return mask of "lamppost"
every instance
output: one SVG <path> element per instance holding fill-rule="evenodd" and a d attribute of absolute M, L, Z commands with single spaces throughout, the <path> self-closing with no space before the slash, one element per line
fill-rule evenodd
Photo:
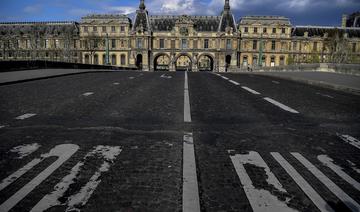
<path fill-rule="evenodd" d="M 259 55 L 258 66 L 261 67 L 262 67 L 263 50 L 263 34 L 261 34 L 260 42 L 259 47 Z"/>
<path fill-rule="evenodd" d="M 109 56 L 109 40 L 108 33 L 106 33 L 106 37 L 105 41 L 106 45 L 105 43 L 106 47 L 106 59 L 105 57 L 106 61 L 106 65 L 110 65 Z"/>

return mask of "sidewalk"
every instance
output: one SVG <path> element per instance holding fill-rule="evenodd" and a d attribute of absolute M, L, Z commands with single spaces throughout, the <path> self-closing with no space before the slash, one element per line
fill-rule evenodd
<path fill-rule="evenodd" d="M 254 74 L 270 76 L 291 80 L 319 86 L 324 87 L 345 91 L 357 94 L 360 94 L 360 76 L 343 74 L 338 73 L 324 72 L 254 72 Z"/>
<path fill-rule="evenodd" d="M 1 72 L 0 75 L 0 85 L 3 84 L 7 84 L 32 80 L 39 79 L 49 78 L 58 76 L 69 75 L 84 73 L 96 72 L 100 72 L 114 71 L 112 70 L 88 69 L 36 69 L 34 70 L 15 71 L 11 72 Z"/>

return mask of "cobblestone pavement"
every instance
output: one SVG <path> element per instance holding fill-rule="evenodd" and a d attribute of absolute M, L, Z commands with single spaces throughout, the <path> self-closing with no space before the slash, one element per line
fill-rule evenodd
<path fill-rule="evenodd" d="M 360 97 L 346 93 L 268 77 L 248 74 L 174 73 L 109 72 L 105 73 L 89 73 L 0 86 L 0 200 L 0 211 L 319 211 L 360 211 Z"/>

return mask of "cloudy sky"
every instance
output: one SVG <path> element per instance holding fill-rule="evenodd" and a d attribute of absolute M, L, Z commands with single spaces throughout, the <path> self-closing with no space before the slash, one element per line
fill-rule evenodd
<path fill-rule="evenodd" d="M 140 0 L 0 0 L 0 22 L 11 21 L 51 21 L 64 20 L 79 21 L 81 16 L 94 13 L 112 13 L 133 14 L 138 6 Z M 342 14 L 355 12 L 356 10 L 360 10 L 360 0 L 230 0 L 231 8 L 237 20 L 242 16 L 251 15 L 280 15 L 289 17 L 293 25 L 332 25 L 336 26 L 340 25 Z M 218 15 L 223 8 L 224 0 L 145 0 L 145 2 L 150 14 L 161 14 Z"/>

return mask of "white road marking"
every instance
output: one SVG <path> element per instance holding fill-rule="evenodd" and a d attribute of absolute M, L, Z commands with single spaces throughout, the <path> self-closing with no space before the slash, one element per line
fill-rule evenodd
<path fill-rule="evenodd" d="M 129 77 L 130 80 L 131 78 L 131 80 L 136 78 L 134 77 Z"/>
<path fill-rule="evenodd" d="M 338 136 L 339 137 L 344 141 L 349 144 L 352 145 L 357 148 L 360 149 L 360 141 L 353 137 L 349 135 L 343 135 L 337 134 Z"/>
<path fill-rule="evenodd" d="M 276 81 L 271 81 L 275 84 L 280 84 L 280 82 Z"/>
<path fill-rule="evenodd" d="M 19 120 L 23 120 L 34 116 L 37 114 L 31 113 L 27 113 L 22 115 L 21 115 L 15 118 L 15 119 Z"/>
<path fill-rule="evenodd" d="M 266 173 L 267 177 L 266 181 L 277 189 L 282 192 L 286 192 L 278 180 L 258 153 L 252 151 L 247 154 L 237 154 L 234 156 L 230 156 L 231 159 L 237 173 L 242 184 L 246 195 L 251 205 L 254 212 L 263 211 L 297 211 L 287 206 L 286 202 L 280 200 L 275 196 L 271 194 L 268 190 L 260 189 L 255 188 L 249 176 L 248 175 L 244 166 L 246 164 L 251 164 L 264 169 Z"/>
<path fill-rule="evenodd" d="M 297 113 L 295 114 L 299 113 L 299 112 L 279 102 L 268 97 L 266 97 L 263 99 L 275 105 L 276 106 L 277 106 L 284 110 L 292 113 Z"/>
<path fill-rule="evenodd" d="M 0 125 L 0 129 L 5 127 L 5 125 Z"/>
<path fill-rule="evenodd" d="M 92 92 L 87 92 L 81 95 L 85 96 L 89 96 L 95 94 Z"/>
<path fill-rule="evenodd" d="M 220 77 L 226 80 L 228 80 L 230 79 L 224 76 L 222 76 Z"/>
<path fill-rule="evenodd" d="M 31 212 L 44 211 L 54 206 L 61 205 L 67 205 L 68 207 L 67 211 L 73 210 L 77 210 L 77 207 L 85 205 L 88 200 L 95 189 L 101 180 L 98 180 L 102 172 L 108 171 L 110 165 L 121 151 L 120 147 L 104 146 L 100 145 L 86 155 L 81 162 L 79 162 L 72 168 L 70 173 L 61 180 L 54 188 L 53 192 L 45 196 L 32 208 Z M 97 155 L 104 160 L 103 164 L 95 174 L 91 177 L 89 182 L 85 186 L 81 188 L 80 192 L 69 197 L 67 201 L 62 204 L 59 200 L 73 183 L 75 182 L 75 179 L 86 160 L 96 155 Z"/>
<path fill-rule="evenodd" d="M 40 145 L 37 143 L 33 143 L 31 144 L 25 144 L 18 146 L 15 147 L 10 150 L 10 152 L 17 153 L 18 155 L 17 159 L 21 159 L 29 155 L 38 149 L 41 145 Z"/>
<path fill-rule="evenodd" d="M 326 155 L 320 155 L 317 157 L 319 161 L 321 161 L 324 165 L 328 167 L 332 170 L 339 176 L 354 187 L 355 188 L 360 191 L 360 183 L 359 183 L 343 171 L 343 169 L 339 166 L 333 163 L 333 159 L 332 159 Z"/>
<path fill-rule="evenodd" d="M 239 85 L 241 84 L 237 82 L 232 80 L 229 80 L 229 82 L 235 84 L 235 85 Z"/>
<path fill-rule="evenodd" d="M 7 177 L 8 178 L 3 179 L 1 183 L 0 184 L 0 191 L 7 187 L 9 185 L 13 182 L 15 181 L 32 168 L 41 162 L 44 158 L 37 158 L 35 159 L 34 159 L 27 164 L 21 168 L 17 170 L 17 171 Z"/>
<path fill-rule="evenodd" d="M 245 86 L 242 86 L 243 89 L 253 94 L 257 95 L 261 94 L 260 93 L 256 91 Z"/>
<path fill-rule="evenodd" d="M 159 77 L 162 78 L 171 79 L 172 77 L 173 76 L 168 76 L 164 74 L 163 74 Z"/>
<path fill-rule="evenodd" d="M 50 165 L 44 170 L 29 182 L 3 203 L 0 206 L 0 211 L 4 212 L 10 210 L 19 202 L 25 197 L 42 182 L 48 177 L 56 170 L 76 152 L 79 148 L 79 146 L 72 144 L 63 144 L 55 147 L 47 154 L 42 156 L 44 157 L 48 157 L 57 156 L 58 158 L 57 160 Z"/>
<path fill-rule="evenodd" d="M 196 165 L 194 148 L 193 135 L 192 133 L 185 133 L 183 139 L 183 191 L 182 202 L 183 210 L 181 211 L 188 212 L 200 212 L 200 206 L 198 188 L 198 184 L 196 170 Z"/>
<path fill-rule="evenodd" d="M 185 72 L 184 89 L 184 122 L 191 122 L 191 111 L 190 107 L 189 92 L 188 81 L 188 77 L 187 72 Z"/>
<path fill-rule="evenodd" d="M 116 82 L 114 83 L 112 84 L 114 85 L 119 85 L 121 83 Z"/>
<path fill-rule="evenodd" d="M 316 94 L 321 96 L 333 99 L 335 97 L 333 97 L 329 95 L 324 94 L 317 92 Z"/>
<path fill-rule="evenodd" d="M 356 167 L 356 164 L 349 160 L 347 160 L 347 161 L 353 170 L 359 174 L 360 174 L 360 169 Z"/>
<path fill-rule="evenodd" d="M 337 197 L 352 211 L 357 212 L 360 210 L 360 205 L 354 200 L 349 196 L 340 188 L 332 181 L 327 177 L 318 169 L 299 153 L 291 153 L 294 157 L 308 169 L 316 178 L 320 181 Z"/>
<path fill-rule="evenodd" d="M 283 168 L 290 176 L 295 182 L 302 190 L 311 200 L 320 211 L 325 212 L 330 212 L 334 211 L 332 209 L 324 199 L 313 189 L 311 185 L 309 185 L 307 181 L 295 170 L 293 166 L 286 161 L 280 154 L 276 152 L 272 152 L 270 153 L 273 157 Z"/>

